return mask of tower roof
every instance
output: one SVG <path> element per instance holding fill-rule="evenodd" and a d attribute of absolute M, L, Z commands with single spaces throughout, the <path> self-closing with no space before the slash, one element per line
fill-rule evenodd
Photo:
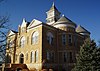
<path fill-rule="evenodd" d="M 63 15 L 57 22 L 65 22 L 74 23 L 72 21 Z"/>
<path fill-rule="evenodd" d="M 51 6 L 50 10 L 57 10 L 59 12 L 54 3 L 53 1 L 52 8 Z"/>
<path fill-rule="evenodd" d="M 69 19 L 63 15 L 56 23 L 56 24 L 61 23 L 65 24 L 63 23 L 67 24 L 65 23 L 69 24 L 68 23 L 73 25 L 76 26 L 76 24 Z"/>
<path fill-rule="evenodd" d="M 90 35 L 90 32 L 85 29 L 85 28 L 80 25 L 78 25 L 76 29 L 76 32 L 81 33 L 89 33 Z"/>

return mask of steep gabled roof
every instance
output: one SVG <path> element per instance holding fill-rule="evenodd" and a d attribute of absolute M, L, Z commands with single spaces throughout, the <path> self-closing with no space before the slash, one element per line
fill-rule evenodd
<path fill-rule="evenodd" d="M 41 21 L 35 19 L 34 18 L 30 24 L 29 24 L 28 28 L 29 28 L 33 27 L 42 23 Z"/>
<path fill-rule="evenodd" d="M 16 31 L 10 30 L 9 29 L 8 36 L 15 35 L 15 33 L 18 33 Z"/>
<path fill-rule="evenodd" d="M 80 25 L 78 25 L 76 29 L 76 32 L 81 33 L 89 33 L 90 35 L 90 32 L 85 29 L 85 28 Z"/>

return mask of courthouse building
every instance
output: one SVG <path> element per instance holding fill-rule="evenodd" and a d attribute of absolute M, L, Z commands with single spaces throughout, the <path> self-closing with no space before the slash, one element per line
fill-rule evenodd
<path fill-rule="evenodd" d="M 36 19 L 34 19 L 30 22 L 27 22 L 24 18 L 21 25 L 19 25 L 18 30 L 18 32 L 17 32 L 10 30 L 7 36 L 8 39 L 7 40 L 6 56 L 6 58 L 5 71 L 9 71 L 32 70 L 30 71 L 35 70 L 37 71 L 44 70 L 51 71 L 49 70 L 58 71 L 71 71 L 76 60 L 75 58 L 80 48 L 80 47 L 83 43 L 85 39 L 90 37 L 90 32 L 85 29 L 85 28 L 80 25 L 78 25 L 66 17 L 67 16 L 62 15 L 61 17 L 61 14 L 55 6 L 54 3 L 53 3 L 51 7 L 46 13 L 47 14 L 46 23 L 40 21 Z"/>

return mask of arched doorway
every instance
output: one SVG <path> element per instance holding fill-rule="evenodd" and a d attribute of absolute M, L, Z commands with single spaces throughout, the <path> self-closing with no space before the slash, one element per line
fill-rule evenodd
<path fill-rule="evenodd" d="M 20 54 L 19 61 L 19 63 L 23 64 L 24 62 L 24 55 L 22 54 Z"/>

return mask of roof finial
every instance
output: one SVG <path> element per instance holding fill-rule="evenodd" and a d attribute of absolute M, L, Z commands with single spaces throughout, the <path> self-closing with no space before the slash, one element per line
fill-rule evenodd
<path fill-rule="evenodd" d="M 25 18 L 23 18 L 23 22 L 26 22 Z"/>
<path fill-rule="evenodd" d="M 52 6 L 55 6 L 54 0 Z"/>
<path fill-rule="evenodd" d="M 65 14 L 61 15 L 64 16 L 64 15 Z"/>

